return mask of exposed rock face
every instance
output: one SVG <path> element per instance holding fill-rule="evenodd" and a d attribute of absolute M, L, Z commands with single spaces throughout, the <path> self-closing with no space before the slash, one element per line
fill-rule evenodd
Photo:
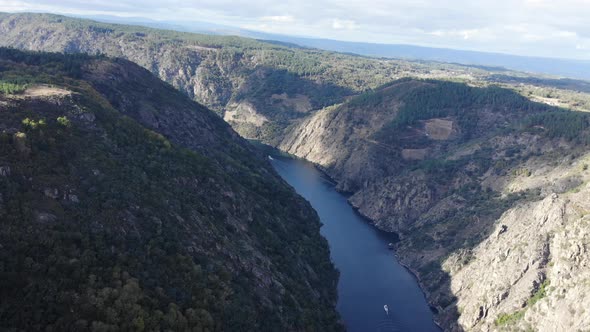
<path fill-rule="evenodd" d="M 227 108 L 224 114 L 224 120 L 229 123 L 238 123 L 251 124 L 256 127 L 259 127 L 269 120 L 265 116 L 258 114 L 252 104 L 245 102 L 240 103 L 231 103 L 227 105 Z"/>
<path fill-rule="evenodd" d="M 438 309 L 437 321 L 449 331 L 490 331 L 534 328 L 543 331 L 555 331 L 553 321 L 570 330 L 588 329 L 590 316 L 584 305 L 590 303 L 586 296 L 590 271 L 586 249 L 590 245 L 587 231 L 581 231 L 586 223 L 588 188 L 573 194 L 590 178 L 583 144 L 515 128 L 514 124 L 525 122 L 526 117 L 553 110 L 519 99 L 516 103 L 501 104 L 514 98 L 509 93 L 493 102 L 478 103 L 472 100 L 485 100 L 488 93 L 495 94 L 503 92 L 471 89 L 434 82 L 400 81 L 382 90 L 334 108 L 322 110 L 289 129 L 278 147 L 288 152 L 315 162 L 337 181 L 339 190 L 353 192 L 348 201 L 380 229 L 400 233 L 401 239 L 396 248 L 399 259 L 417 274 L 432 305 Z M 443 106 L 429 110 L 432 104 L 421 105 L 421 100 L 432 98 L 425 93 L 452 95 L 457 88 L 463 96 L 451 102 L 464 111 L 446 112 Z M 402 126 L 395 124 L 413 114 L 427 113 L 426 117 Z M 471 99 L 470 94 L 481 96 Z"/>
<path fill-rule="evenodd" d="M 408 223 L 415 221 L 421 215 L 425 213 L 432 206 L 432 202 L 436 200 L 436 193 L 433 188 L 429 188 L 425 174 L 414 174 L 413 176 L 401 179 L 395 176 L 389 176 L 356 192 L 350 197 L 349 201 L 355 208 L 360 209 L 363 214 L 375 222 L 376 226 L 384 230 L 395 232 L 409 227 Z"/>
<path fill-rule="evenodd" d="M 382 178 L 390 174 L 398 162 L 390 165 L 387 161 L 394 160 L 400 153 L 397 148 L 374 139 L 373 135 L 394 119 L 400 106 L 400 99 L 414 89 L 425 84 L 417 81 L 395 83 L 383 91 L 384 100 L 369 112 L 363 105 L 357 105 L 348 103 L 338 106 L 327 108 L 312 115 L 287 130 L 283 140 L 277 144 L 278 148 L 292 154 L 309 160 L 323 167 L 338 183 L 338 189 L 349 192 L 353 192 L 366 185 L 370 179 Z M 388 154 L 388 158 L 382 158 L 384 154 Z"/>
<path fill-rule="evenodd" d="M 590 325 L 590 315 L 587 311 L 590 270 L 590 258 L 587 249 L 590 244 L 590 234 L 586 212 L 590 206 L 587 199 L 590 191 L 586 188 L 578 193 L 563 196 L 551 195 L 539 202 L 523 204 L 508 211 L 497 221 L 497 226 L 487 239 L 468 253 L 463 253 L 462 258 L 449 257 L 443 266 L 451 278 L 451 291 L 458 299 L 457 304 L 460 313 L 458 325 L 466 330 L 527 329 L 533 328 L 539 331 L 553 331 L 560 329 L 575 331 L 587 329 Z"/>
<path fill-rule="evenodd" d="M 245 136 L 263 138 L 286 151 L 314 162 L 338 182 L 338 189 L 352 193 L 349 201 L 378 227 L 402 235 L 396 249 L 401 261 L 418 275 L 432 305 L 440 311 L 436 319 L 448 330 L 589 330 L 588 309 L 588 194 L 588 158 L 583 145 L 549 135 L 550 127 L 537 124 L 521 130 L 529 115 L 549 110 L 497 89 L 456 88 L 433 81 L 400 81 L 347 102 L 346 97 L 404 74 L 396 66 L 408 63 L 372 60 L 365 66 L 351 66 L 348 57 L 338 55 L 311 67 L 322 71 L 294 74 L 302 58 L 313 57 L 313 51 L 302 57 L 292 49 L 242 46 L 239 40 L 225 40 L 223 45 L 184 35 L 171 37 L 159 31 L 137 28 L 126 32 L 114 26 L 49 15 L 3 15 L 0 19 L 0 44 L 23 48 L 54 51 L 104 53 L 134 61 L 193 98 L 213 108 Z M 234 179 L 274 179 L 266 166 L 249 160 L 250 148 L 227 126 L 211 118 L 208 113 L 186 112 L 194 107 L 169 89 L 152 89 L 156 80 L 127 62 L 96 60 L 84 68 L 80 75 L 101 95 L 102 107 L 113 108 L 177 145 L 202 153 L 223 173 Z M 229 259 L 232 273 L 253 276 L 256 291 L 267 303 L 275 298 L 267 294 L 286 294 L 288 286 L 261 245 L 248 236 L 254 222 L 284 208 L 259 204 L 220 179 L 209 183 L 191 177 L 179 177 L 171 185 L 192 193 L 208 193 L 198 197 L 206 201 L 211 193 L 220 193 L 214 211 L 229 235 L 210 242 L 205 249 L 197 239 L 186 240 L 190 255 L 211 254 Z M 138 204 L 116 215 L 120 233 L 135 240 L 147 237 L 142 222 L 145 218 L 158 235 L 166 225 L 194 226 L 200 240 L 216 234 L 217 227 L 201 227 L 208 219 L 199 211 L 153 216 L 157 211 L 142 212 Z M 47 97 L 46 102 L 59 103 L 90 132 L 104 130 L 94 113 L 82 112 L 69 102 L 76 96 L 39 86 L 28 93 L 30 98 Z M 79 196 L 60 190 L 60 202 L 90 204 L 99 184 L 112 177 L 106 168 L 90 169 L 87 177 L 96 183 Z M 0 124 L 23 160 L 31 157 L 31 140 L 15 123 Z M 307 273 L 308 280 L 318 282 L 316 270 L 326 262 L 288 261 Z M 31 219 L 49 225 L 62 223 L 62 215 L 36 210 Z M 291 217 L 301 220 L 316 220 L 303 202 L 297 201 Z M 0 215 L 5 217 L 10 197 L 0 192 Z M 108 225 L 91 220 L 91 232 L 109 230 Z M 334 298 L 311 288 L 311 299 Z M 0 180 L 14 180 L 14 171 L 0 171 Z M 139 184 L 150 179 L 144 171 L 133 173 Z M 50 191 L 44 202 L 53 207 L 58 195 Z M 281 311 L 280 322 L 290 325 L 286 311 Z M 101 137 L 111 147 L 116 146 L 107 135 Z M 43 186 L 37 186 L 34 192 L 44 194 Z M 408 68 L 415 74 L 418 66 L 414 64 Z M 112 255 L 122 249 L 111 246 Z M 0 100 L 0 106 L 7 107 L 10 103 Z M 275 238 L 261 237 L 273 244 Z M 112 201 L 100 202 L 112 208 Z"/>
<path fill-rule="evenodd" d="M 14 14 L 0 13 L 0 45 L 25 49 L 68 53 L 85 52 L 91 54 L 98 53 L 133 61 L 172 85 L 193 99 L 207 106 L 223 116 L 235 104 L 249 103 L 256 114 L 266 117 L 268 121 L 263 123 L 237 120 L 229 123 L 243 136 L 270 141 L 280 136 L 281 131 L 293 121 L 325 107 L 346 101 L 349 97 L 370 89 L 374 89 L 395 79 L 408 76 L 430 78 L 454 76 L 469 79 L 486 77 L 489 73 L 484 70 L 452 64 L 429 63 L 389 59 L 375 59 L 281 45 L 237 37 L 204 35 L 153 29 L 144 27 L 109 24 L 57 15 L 41 14 Z M 443 138 L 448 134 L 443 130 L 441 134 Z"/>

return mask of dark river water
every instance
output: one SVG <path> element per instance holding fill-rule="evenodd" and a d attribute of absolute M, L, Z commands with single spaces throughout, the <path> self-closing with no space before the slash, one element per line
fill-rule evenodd
<path fill-rule="evenodd" d="M 328 179 L 311 164 L 304 161 L 273 156 L 272 164 L 281 176 L 301 195 L 308 200 L 318 213 L 324 225 L 321 229 L 321 233 L 329 242 L 332 260 L 340 272 L 340 278 L 338 286 L 339 299 L 337 308 L 345 323 L 347 330 L 352 332 L 395 331 L 420 332 L 425 331 L 441 331 L 433 322 L 433 315 L 414 276 L 398 263 L 388 245 L 393 239 L 392 235 L 378 230 L 369 224 L 351 208 L 344 196 L 336 191 Z M 384 304 L 388 304 L 389 316 L 384 309 Z"/>

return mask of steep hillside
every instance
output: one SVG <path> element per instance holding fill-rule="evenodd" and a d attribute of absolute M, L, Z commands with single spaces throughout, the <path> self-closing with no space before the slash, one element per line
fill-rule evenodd
<path fill-rule="evenodd" d="M 290 127 L 284 139 L 276 144 L 282 150 L 317 163 L 337 182 L 340 190 L 350 192 L 349 202 L 381 229 L 399 233 L 401 238 L 396 248 L 400 259 L 417 273 L 432 303 L 439 310 L 438 321 L 449 329 L 486 329 L 495 327 L 494 320 L 508 308 L 515 310 L 537 291 L 547 274 L 547 258 L 536 251 L 550 242 L 543 234 L 551 234 L 560 220 L 553 220 L 545 226 L 542 212 L 533 214 L 542 203 L 532 203 L 556 193 L 567 192 L 585 183 L 587 175 L 579 159 L 585 155 L 590 136 L 588 116 L 532 102 L 512 91 L 496 87 L 479 88 L 457 83 L 428 80 L 405 79 L 397 81 L 338 106 L 327 108 Z M 531 261 L 522 261 L 527 256 L 514 255 L 512 265 L 493 264 L 478 257 L 491 260 L 499 249 L 513 253 L 517 242 L 526 243 L 531 254 Z M 498 296 L 499 288 L 482 296 L 481 291 L 495 286 L 490 281 L 481 286 L 478 277 L 492 276 L 504 287 Z M 501 239 L 515 238 L 499 244 L 495 239 L 498 233 L 504 233 L 506 224 L 508 231 Z M 526 224 L 517 217 L 510 217 L 508 210 L 513 214 L 530 215 Z M 520 281 L 517 273 L 523 270 L 534 276 Z M 460 268 L 475 259 L 468 272 L 459 273 Z M 580 311 L 581 306 L 572 299 L 568 304 Z M 535 328 L 535 315 L 528 313 L 528 320 Z M 525 239 L 519 229 L 531 227 Z M 581 277 L 590 276 L 590 270 L 583 269 Z M 585 242 L 576 242 L 576 246 L 586 246 Z M 486 313 L 480 315 L 480 305 Z M 569 167 L 580 171 L 568 172 Z M 497 273 L 501 266 L 504 273 Z"/>
<path fill-rule="evenodd" d="M 189 96 L 219 113 L 243 135 L 248 137 L 269 138 L 275 137 L 291 120 L 301 118 L 310 112 L 345 100 L 347 96 L 353 95 L 403 76 L 462 77 L 467 78 L 483 74 L 483 70 L 447 64 L 413 62 L 398 60 L 375 59 L 316 50 L 291 47 L 244 38 L 193 34 L 131 26 L 108 24 L 47 14 L 0 14 L 0 45 L 25 49 L 72 53 L 76 52 L 99 53 L 114 57 L 122 57 L 141 65 Z"/>
<path fill-rule="evenodd" d="M 491 83 L 501 84 L 539 102 L 581 110 L 590 110 L 590 95 L 587 82 L 568 79 L 556 79 L 510 71 L 503 68 L 484 66 L 465 66 L 448 63 L 371 58 L 298 47 L 291 44 L 261 41 L 239 37 L 206 35 L 115 24 L 110 24 L 49 14 L 14 14 L 0 13 L 0 45 L 31 50 L 73 53 L 105 54 L 112 57 L 121 57 L 139 64 L 192 98 L 217 112 L 244 137 L 261 139 L 268 142 L 281 137 L 283 128 L 325 107 L 344 102 L 350 97 L 403 77 L 430 78 L 467 82 L 481 86 Z"/>
<path fill-rule="evenodd" d="M 471 250 L 457 252 L 444 261 L 444 269 L 450 276 L 450 288 L 458 300 L 459 323 L 465 330 L 538 331 L 586 331 L 590 326 L 590 315 L 588 308 L 590 289 L 590 265 L 588 249 L 590 244 L 589 221 L 588 186 L 584 184 L 572 191 L 562 194 L 553 193 L 540 201 L 521 204 L 505 212 L 487 238 L 479 245 Z M 590 159 L 586 156 L 561 170 L 570 175 L 575 175 L 586 182 L 590 179 L 588 172 L 581 172 Z M 540 181 L 544 172 L 532 177 Z"/>
<path fill-rule="evenodd" d="M 330 261 L 327 243 L 319 234 L 320 223 L 313 209 L 276 175 L 270 166 L 219 117 L 131 62 L 100 57 L 68 56 L 0 49 L 0 298 L 0 318 L 2 328 L 10 330 L 198 330 L 202 331 L 237 330 L 341 330 L 335 306 L 337 273 Z"/>

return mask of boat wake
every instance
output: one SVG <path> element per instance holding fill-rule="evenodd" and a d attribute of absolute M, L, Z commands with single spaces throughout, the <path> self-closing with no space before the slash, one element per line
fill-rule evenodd
<path fill-rule="evenodd" d="M 381 321 L 377 324 L 377 331 L 380 332 L 401 332 L 402 330 L 393 320 L 392 318 L 388 317 L 388 318 Z"/>

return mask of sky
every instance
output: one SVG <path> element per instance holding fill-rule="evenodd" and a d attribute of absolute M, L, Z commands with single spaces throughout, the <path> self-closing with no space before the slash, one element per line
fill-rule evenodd
<path fill-rule="evenodd" d="M 406 44 L 535 56 L 570 58 L 590 60 L 590 0 L 360 0 L 197 0 L 79 0 L 0 0 L 0 12 L 38 11 L 75 15 L 110 15 L 130 17 L 140 17 L 171 22 L 200 21 L 232 26 L 252 30 L 298 36 L 327 38 L 340 40 L 396 44 Z"/>

